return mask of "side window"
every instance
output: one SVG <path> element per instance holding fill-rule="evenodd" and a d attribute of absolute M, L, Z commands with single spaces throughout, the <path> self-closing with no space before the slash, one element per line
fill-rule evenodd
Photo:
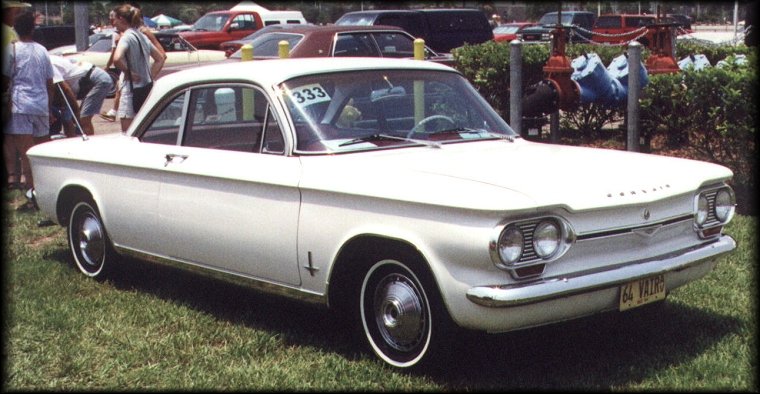
<path fill-rule="evenodd" d="M 171 145 L 176 145 L 181 125 L 183 110 L 187 93 L 183 92 L 172 100 L 159 114 L 152 122 L 140 138 L 141 142 Z"/>
<path fill-rule="evenodd" d="M 423 37 L 423 23 L 421 17 L 417 15 L 408 14 L 404 15 L 398 15 L 391 14 L 387 15 L 380 15 L 374 25 L 387 25 L 400 27 L 416 38 L 420 38 Z"/>
<path fill-rule="evenodd" d="M 264 138 L 262 140 L 262 144 L 261 153 L 281 154 L 284 153 L 284 148 L 285 144 L 281 129 L 276 119 L 270 106 L 268 104 L 266 111 L 266 118 L 264 134 Z"/>
<path fill-rule="evenodd" d="M 268 101 L 262 92 L 255 88 L 247 86 L 232 86 L 227 85 L 199 88 L 191 91 L 187 118 L 189 118 L 182 137 L 182 145 L 186 146 L 247 152 L 260 152 L 262 134 L 265 126 Z"/>
<path fill-rule="evenodd" d="M 365 33 L 353 33 L 349 34 L 339 34 L 336 40 L 333 56 L 338 57 L 379 57 L 379 54 L 376 49 L 369 34 Z"/>
<path fill-rule="evenodd" d="M 246 14 L 244 15 L 238 15 L 233 19 L 232 24 L 237 23 L 237 27 L 236 30 L 251 30 L 255 29 L 255 22 L 252 15 Z"/>
<path fill-rule="evenodd" d="M 383 57 L 398 57 L 402 58 L 407 57 L 413 57 L 414 53 L 413 45 L 413 41 L 406 35 L 398 33 L 384 32 L 379 33 L 372 33 Z"/>

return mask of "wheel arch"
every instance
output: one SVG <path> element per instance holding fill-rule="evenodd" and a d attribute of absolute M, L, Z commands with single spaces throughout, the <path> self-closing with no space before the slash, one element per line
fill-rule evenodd
<path fill-rule="evenodd" d="M 437 291 L 440 296 L 440 289 L 434 274 L 434 270 L 430 266 L 428 261 L 417 247 L 409 241 L 378 234 L 361 234 L 351 238 L 343 245 L 337 255 L 328 278 L 327 293 L 327 304 L 330 309 L 339 309 L 346 306 L 351 297 L 348 296 L 354 287 L 359 285 L 366 270 L 370 268 L 371 261 L 370 256 L 376 256 L 385 253 L 392 253 L 397 254 L 405 258 L 404 264 L 409 265 L 419 275 L 428 275 L 435 288 L 430 290 Z"/>
<path fill-rule="evenodd" d="M 76 202 L 86 198 L 96 203 L 92 194 L 86 187 L 79 185 L 68 185 L 60 191 L 56 204 L 56 214 L 59 222 L 63 227 L 67 226 L 72 210 Z"/>

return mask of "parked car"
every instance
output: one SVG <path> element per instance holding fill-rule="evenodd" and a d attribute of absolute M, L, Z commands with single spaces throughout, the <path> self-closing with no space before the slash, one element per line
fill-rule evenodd
<path fill-rule="evenodd" d="M 689 16 L 681 14 L 667 14 L 664 19 L 674 22 L 678 27 L 684 30 L 684 33 L 691 33 L 692 30 L 691 19 Z"/>
<path fill-rule="evenodd" d="M 104 31 L 93 33 L 88 38 L 88 46 L 84 49 L 86 50 L 110 52 L 112 44 L 112 35 L 114 30 L 104 30 Z M 78 52 L 75 44 L 70 44 L 56 47 L 48 50 L 48 54 L 59 55 L 64 55 Z"/>
<path fill-rule="evenodd" d="M 254 59 L 269 59 L 279 57 L 279 43 L 284 40 L 290 45 L 289 57 L 375 57 L 414 58 L 413 47 L 415 38 L 400 28 L 393 26 L 347 26 L 331 25 L 327 26 L 307 25 L 274 25 L 264 29 L 251 41 L 247 42 L 243 41 L 222 44 L 239 47 L 248 42 L 253 46 Z M 425 59 L 453 65 L 455 59 L 449 54 L 439 54 L 426 47 Z M 242 52 L 238 50 L 231 55 L 230 59 L 241 60 Z"/>
<path fill-rule="evenodd" d="M 562 11 L 561 16 L 561 25 L 567 29 L 566 33 L 566 37 L 569 42 L 587 42 L 590 38 L 596 17 L 595 13 L 583 11 Z M 526 28 L 520 34 L 522 40 L 526 42 L 547 42 L 551 40 L 552 33 L 558 25 L 558 11 L 545 13 L 539 20 L 536 26 Z"/>
<path fill-rule="evenodd" d="M 519 33 L 523 31 L 527 27 L 535 26 L 537 23 L 527 22 L 514 22 L 512 23 L 502 24 L 493 28 L 494 41 L 501 42 L 509 42 L 519 37 Z"/>
<path fill-rule="evenodd" d="M 28 152 L 35 181 L 34 198 L 42 213 L 67 229 L 67 240 L 73 263 L 86 276 L 100 278 L 118 274 L 119 256 L 129 255 L 219 277 L 344 312 L 377 356 L 393 367 L 406 368 L 434 362 L 451 341 L 462 341 L 459 328 L 498 333 L 558 322 L 603 311 L 626 310 L 663 299 L 675 289 L 709 273 L 718 258 L 736 248 L 736 242 L 722 231 L 735 212 L 730 169 L 716 164 L 648 154 L 538 143 L 519 138 L 457 70 L 433 62 L 369 58 L 319 58 L 240 62 L 197 67 L 160 78 L 127 132 L 61 140 L 35 145 Z M 570 162 L 574 171 L 561 171 Z"/>
<path fill-rule="evenodd" d="M 655 15 L 631 14 L 610 14 L 597 17 L 593 30 L 593 34 L 592 40 L 597 43 L 620 44 L 636 41 L 640 42 L 643 46 L 648 47 L 653 41 L 653 32 L 645 27 L 658 23 Z"/>
<path fill-rule="evenodd" d="M 252 42 L 256 38 L 262 35 L 277 31 L 280 31 L 300 26 L 299 24 L 270 24 L 254 32 L 247 36 L 237 40 L 226 41 L 220 44 L 220 49 L 224 51 L 227 57 L 229 57 L 244 45 Z"/>
<path fill-rule="evenodd" d="M 427 46 L 439 53 L 446 53 L 467 43 L 472 44 L 479 44 L 493 39 L 493 33 L 487 17 L 482 11 L 475 9 L 420 9 L 416 10 L 381 10 L 348 12 L 339 18 L 334 24 L 339 25 L 356 25 L 360 26 L 379 25 L 388 25 L 401 27 L 415 37 L 424 39 Z"/>
<path fill-rule="evenodd" d="M 191 29 L 178 32 L 181 36 L 195 47 L 201 49 L 205 49 L 218 50 L 221 43 L 227 41 L 238 39 L 248 35 L 264 26 L 262 19 L 259 13 L 254 11 L 240 10 L 228 10 L 224 11 L 216 11 L 208 12 L 196 21 Z"/>
<path fill-rule="evenodd" d="M 207 62 L 211 62 L 223 60 L 226 58 L 223 51 L 219 50 L 198 50 L 181 36 L 175 33 L 168 33 L 165 31 L 154 32 L 154 34 L 165 50 L 167 57 L 164 67 L 183 64 L 195 66 Z M 63 56 L 75 58 L 80 61 L 85 61 L 102 68 L 106 66 L 111 53 L 111 37 L 103 37 L 85 51 L 72 53 L 64 53 Z M 111 72 L 119 72 L 114 67 Z"/>
<path fill-rule="evenodd" d="M 307 22 L 303 15 L 300 11 L 269 11 L 261 14 L 262 20 L 263 20 L 264 26 L 268 26 L 278 24 L 306 24 Z"/>
<path fill-rule="evenodd" d="M 34 28 L 33 37 L 34 41 L 44 46 L 48 50 L 62 46 L 75 44 L 76 40 L 76 28 L 72 25 L 42 25 Z M 86 36 L 92 34 L 92 29 L 87 28 L 85 32 Z"/>

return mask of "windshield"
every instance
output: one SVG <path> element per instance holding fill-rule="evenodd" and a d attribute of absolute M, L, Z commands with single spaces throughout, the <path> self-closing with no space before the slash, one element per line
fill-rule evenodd
<path fill-rule="evenodd" d="M 338 152 L 423 145 L 438 146 L 442 144 L 500 138 L 510 139 L 516 135 L 467 81 L 460 74 L 444 71 L 377 70 L 334 73 L 295 78 L 282 84 L 280 88 L 296 130 L 297 150 L 304 152 Z"/>
<path fill-rule="evenodd" d="M 253 47 L 253 53 L 254 57 L 279 57 L 279 41 L 286 41 L 288 44 L 289 51 L 292 51 L 297 44 L 303 39 L 303 35 L 288 33 L 271 33 L 269 34 L 261 35 L 248 43 Z M 242 58 L 242 51 L 239 49 L 229 57 L 232 58 Z"/>
<path fill-rule="evenodd" d="M 229 18 L 229 14 L 207 14 L 202 17 L 196 21 L 193 25 L 192 30 L 216 31 L 220 31 L 225 25 L 225 24 Z"/>
<path fill-rule="evenodd" d="M 546 14 L 541 17 L 538 23 L 542 25 L 557 24 L 557 13 L 549 13 L 551 14 Z M 572 14 L 562 14 L 562 25 L 568 25 L 572 23 Z"/>
<path fill-rule="evenodd" d="M 494 27 L 493 32 L 496 34 L 506 34 L 515 33 L 519 30 L 519 26 L 499 26 L 495 28 Z"/>

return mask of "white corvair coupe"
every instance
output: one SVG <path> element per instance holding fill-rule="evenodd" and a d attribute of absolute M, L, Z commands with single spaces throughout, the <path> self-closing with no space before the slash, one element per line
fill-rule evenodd
<path fill-rule="evenodd" d="M 40 210 L 68 229 L 68 243 L 76 266 L 87 276 L 102 277 L 118 263 L 118 255 L 130 255 L 248 283 L 256 287 L 348 312 L 362 329 L 368 345 L 384 362 L 401 369 L 425 363 L 457 337 L 449 332 L 463 328 L 497 333 L 540 325 L 609 310 L 621 310 L 664 299 L 667 293 L 710 272 L 719 257 L 737 247 L 733 239 L 721 232 L 734 213 L 735 201 L 728 168 L 708 163 L 636 153 L 543 144 L 523 140 L 500 118 L 461 74 L 443 65 L 416 60 L 343 58 L 339 59 L 293 59 L 213 65 L 174 73 L 157 80 L 152 94 L 127 133 L 59 140 L 36 146 L 29 150 Z"/>

